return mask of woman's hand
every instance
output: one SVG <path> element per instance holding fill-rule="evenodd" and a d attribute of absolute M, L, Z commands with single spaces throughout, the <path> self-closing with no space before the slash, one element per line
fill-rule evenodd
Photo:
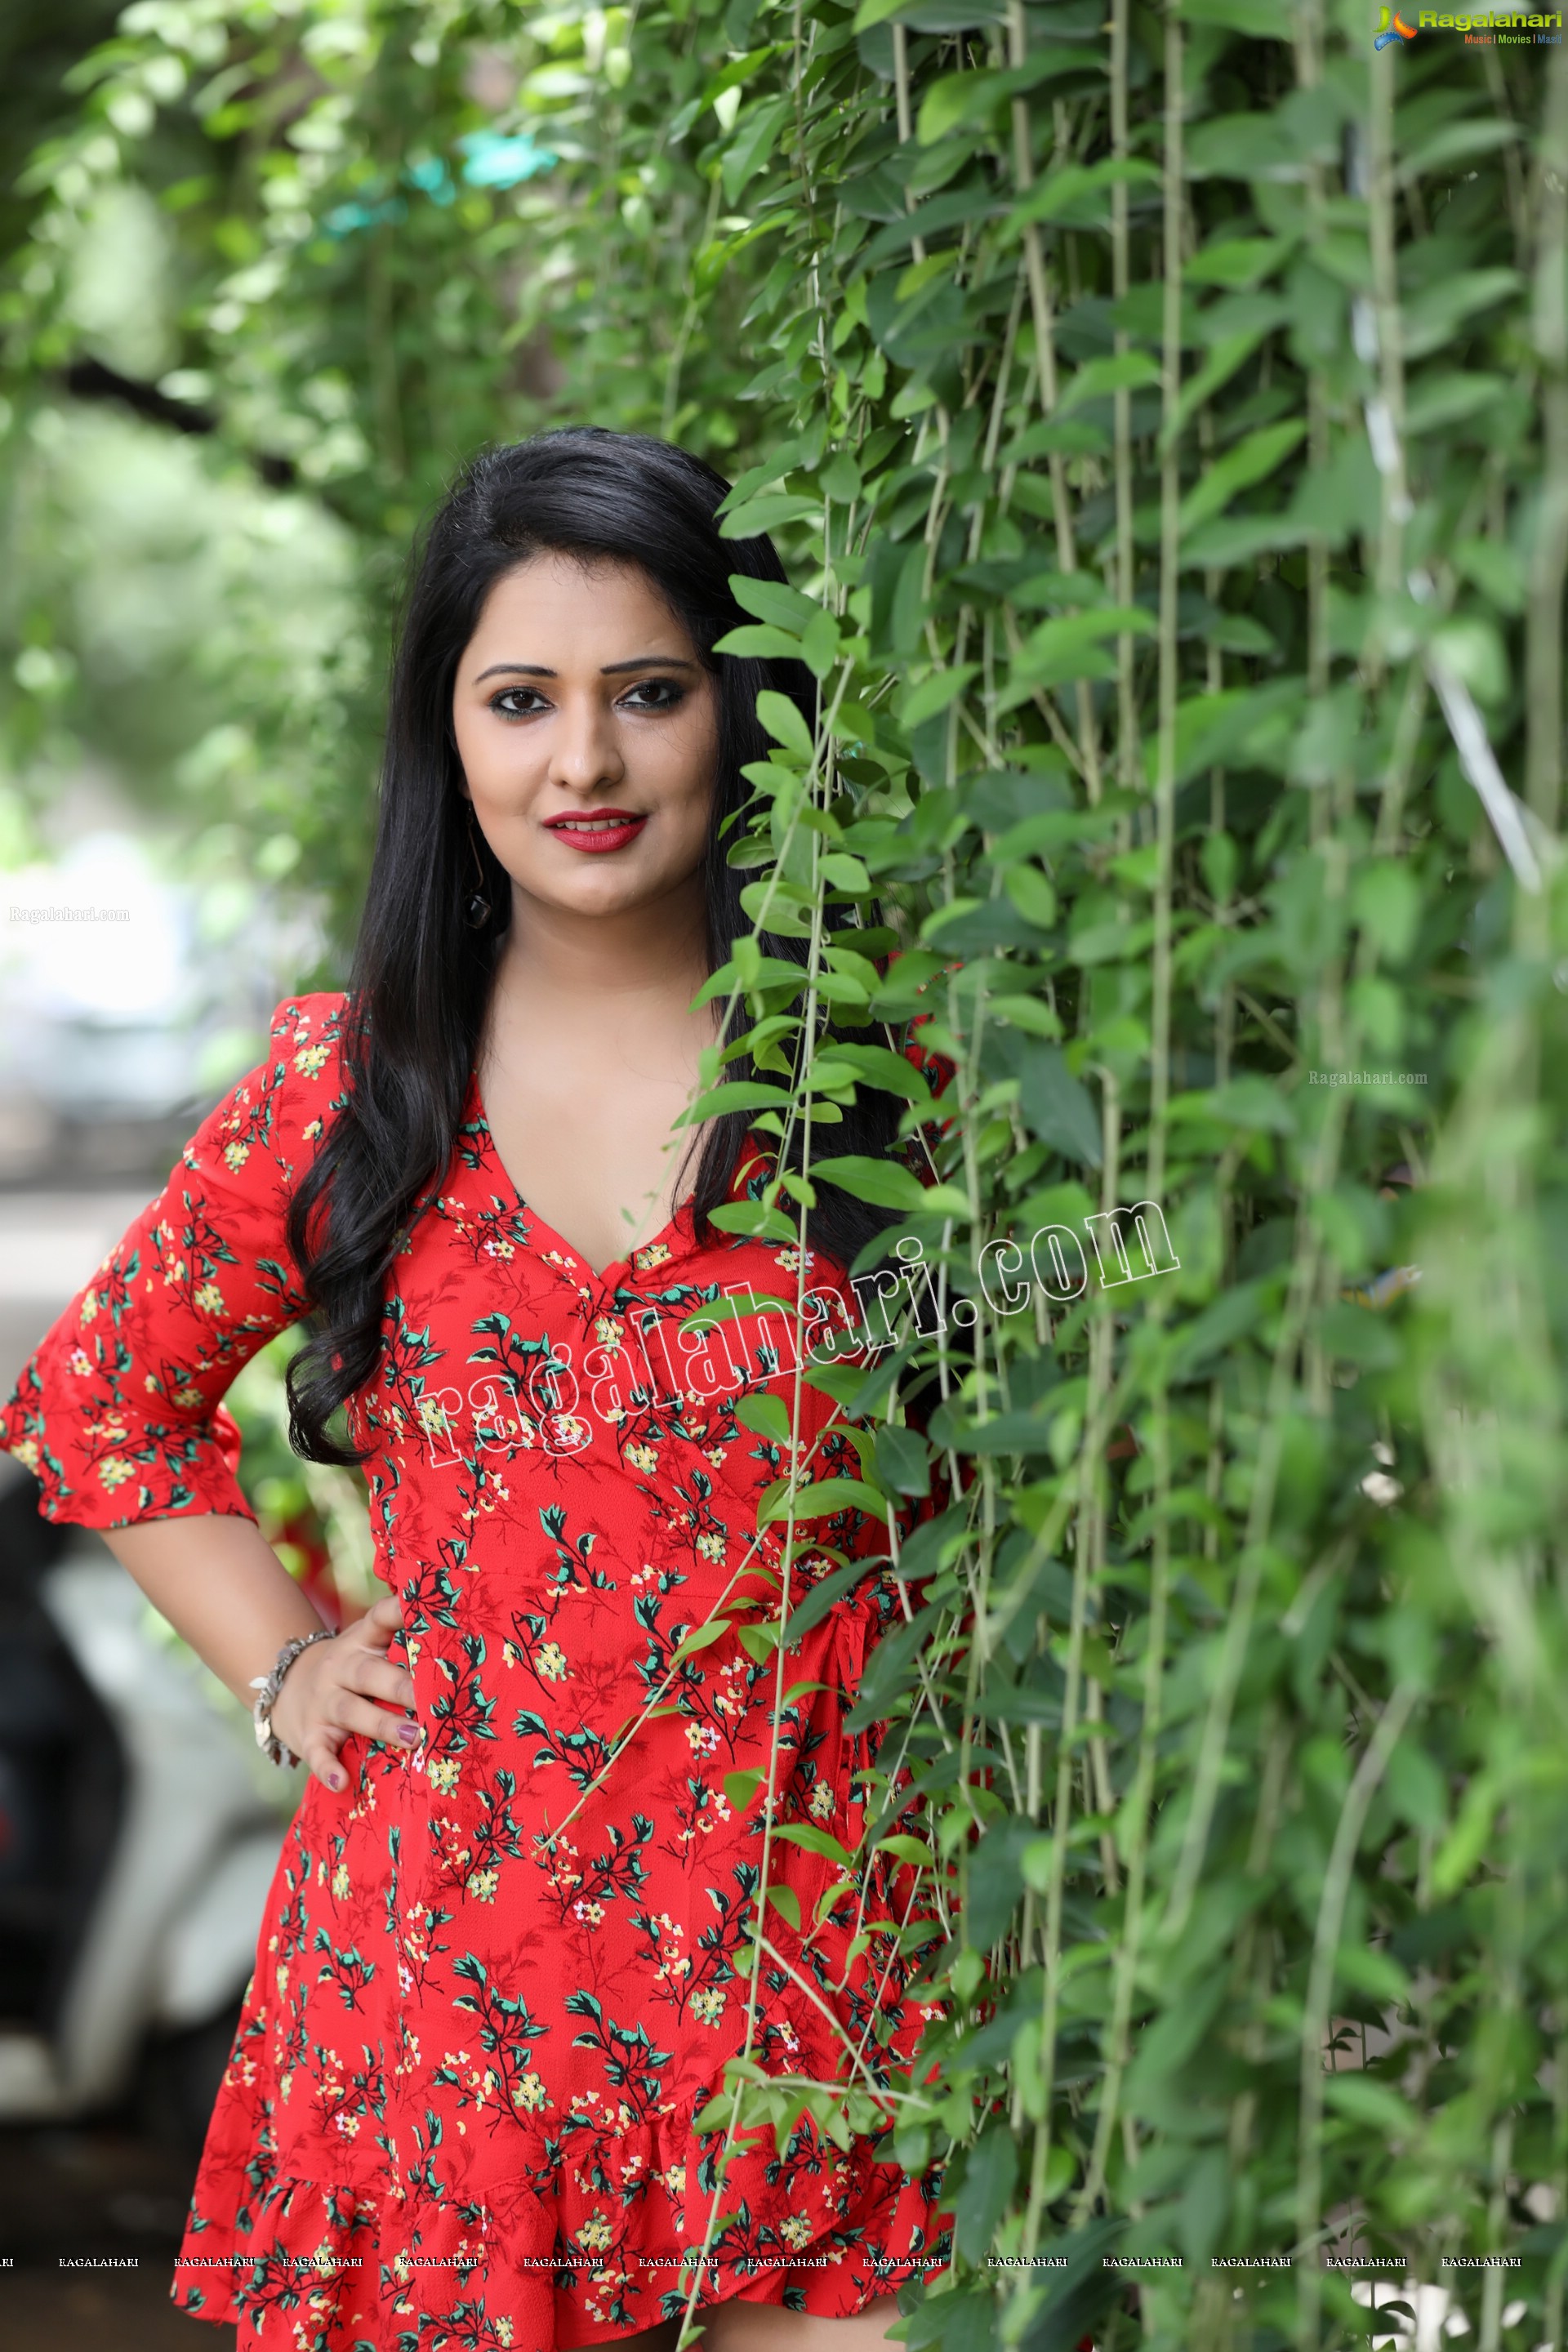
<path fill-rule="evenodd" d="M 340 1792 L 348 1783 L 338 1757 L 346 1739 L 357 1736 L 405 1751 L 417 1745 L 422 1735 L 417 1722 L 391 1710 L 415 1707 L 415 1685 L 407 1670 L 390 1662 L 387 1648 L 402 1624 L 400 1601 L 388 1595 L 330 1642 L 318 1643 L 300 1654 L 287 1674 L 270 1716 L 277 1736 L 328 1789 Z"/>

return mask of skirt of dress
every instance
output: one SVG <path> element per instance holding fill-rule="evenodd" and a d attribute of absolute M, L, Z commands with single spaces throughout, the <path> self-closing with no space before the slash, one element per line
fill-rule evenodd
<path fill-rule="evenodd" d="M 920 1964 L 909 1874 L 880 1860 L 851 1883 L 826 1847 L 855 1849 L 863 1815 L 868 1739 L 842 1720 L 891 1600 L 875 1575 L 791 1654 L 784 1708 L 770 1706 L 776 1661 L 755 1662 L 732 1631 L 706 1649 L 680 1706 L 647 1723 L 596 1787 L 589 1771 L 574 1817 L 546 1845 L 517 1769 L 455 1770 L 454 1749 L 437 1727 L 413 1759 L 351 1745 L 351 1798 L 310 1788 L 284 1848 L 244 2014 L 205 2151 L 174 2293 L 189 2313 L 237 2325 L 240 2352 L 560 2351 L 634 2336 L 684 2307 L 700 2255 L 699 2303 L 742 2299 L 845 2317 L 947 2260 L 939 2170 L 911 2178 L 805 2086 L 888 2086 L 910 2063 L 930 2011 L 909 1995 Z M 780 2122 L 736 2136 L 698 2127 L 735 2056 L 779 2084 Z M 746 1948 L 763 1844 L 766 1767 L 780 1717 L 767 1878 L 783 1895 L 768 1906 L 754 1997 Z M 716 1738 L 724 1741 L 730 1801 L 691 1766 Z"/>

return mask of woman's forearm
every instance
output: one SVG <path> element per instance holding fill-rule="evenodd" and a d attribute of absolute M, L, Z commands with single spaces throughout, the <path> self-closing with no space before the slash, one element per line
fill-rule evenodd
<path fill-rule="evenodd" d="M 150 1601 L 245 1706 L 253 1704 L 252 1678 L 268 1674 L 284 1643 L 317 1630 L 323 1621 L 252 1521 L 237 1516 L 205 1515 L 145 1520 L 104 1533 L 106 1542 Z"/>

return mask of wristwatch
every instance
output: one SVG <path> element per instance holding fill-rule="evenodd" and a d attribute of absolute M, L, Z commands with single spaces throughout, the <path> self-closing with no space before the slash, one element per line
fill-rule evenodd
<path fill-rule="evenodd" d="M 301 1760 L 282 1744 L 272 1729 L 271 1714 L 284 1679 L 298 1657 L 315 1643 L 335 1637 L 332 1628 L 321 1627 L 307 1635 L 293 1638 L 283 1645 L 268 1675 L 251 1679 L 249 1686 L 258 1694 L 252 1709 L 257 1746 L 276 1764 L 294 1766 Z"/>

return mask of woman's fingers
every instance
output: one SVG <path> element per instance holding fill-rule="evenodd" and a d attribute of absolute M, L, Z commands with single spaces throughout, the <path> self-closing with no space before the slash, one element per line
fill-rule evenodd
<path fill-rule="evenodd" d="M 361 1655 L 385 1666 L 391 1681 L 375 1673 L 368 1676 L 363 1665 L 353 1676 L 352 1687 L 368 1691 L 410 1709 L 416 1705 L 414 1683 L 405 1667 L 390 1664 L 386 1654 L 393 1639 L 402 1632 L 402 1602 L 395 1596 L 387 1596 L 376 1602 L 364 1617 L 345 1631 L 345 1643 L 351 1654 L 356 1650 Z"/>
<path fill-rule="evenodd" d="M 402 1609 L 400 1601 L 395 1596 L 384 1596 L 356 1623 L 347 1630 L 361 1639 L 367 1647 L 374 1647 L 384 1653 L 392 1640 L 402 1629 Z"/>
<path fill-rule="evenodd" d="M 387 1595 L 331 1642 L 304 1654 L 287 1675 L 273 1715 L 279 1735 L 328 1789 L 340 1793 L 350 1784 L 341 1752 L 348 1738 L 359 1738 L 406 1755 L 423 1737 L 417 1722 L 410 1719 L 416 1699 L 412 1676 L 388 1655 L 391 1642 L 402 1631 L 402 1607 L 395 1596 Z"/>
<path fill-rule="evenodd" d="M 375 1656 L 370 1656 L 352 1664 L 345 1685 L 359 1695 L 378 1700 L 385 1704 L 411 1710 L 415 1704 L 413 1681 L 406 1671 Z"/>
<path fill-rule="evenodd" d="M 346 1788 L 347 1780 L 339 1759 L 339 1752 L 343 1736 L 326 1727 L 319 1727 L 308 1737 L 301 1756 L 301 1760 L 317 1780 L 334 1793 L 340 1793 Z"/>
<path fill-rule="evenodd" d="M 416 1704 L 414 1681 L 406 1669 L 392 1663 L 382 1650 L 349 1645 L 341 1658 L 341 1682 L 345 1688 L 411 1710 Z"/>
<path fill-rule="evenodd" d="M 422 1736 L 420 1727 L 405 1715 L 395 1714 L 373 1704 L 371 1700 L 348 1691 L 339 1692 L 332 1711 L 333 1723 L 342 1732 L 368 1738 L 376 1743 L 407 1752 L 417 1745 Z"/>

